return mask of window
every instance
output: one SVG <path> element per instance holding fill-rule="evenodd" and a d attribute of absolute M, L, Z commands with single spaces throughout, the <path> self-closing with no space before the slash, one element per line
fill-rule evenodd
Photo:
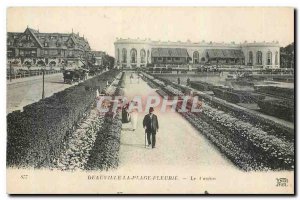
<path fill-rule="evenodd" d="M 193 62 L 194 64 L 198 64 L 199 62 L 199 55 L 198 51 L 195 51 L 193 54 Z"/>
<path fill-rule="evenodd" d="M 262 65 L 262 52 L 260 51 L 259 50 L 256 54 L 256 62 L 258 65 Z"/>
<path fill-rule="evenodd" d="M 127 51 L 124 47 L 122 50 L 122 62 L 125 63 L 127 62 Z"/>
<path fill-rule="evenodd" d="M 172 60 L 171 57 L 168 57 L 167 60 L 170 61 Z"/>
<path fill-rule="evenodd" d="M 146 53 L 144 49 L 143 49 L 140 51 L 141 63 L 145 63 L 146 61 Z"/>
<path fill-rule="evenodd" d="M 44 54 L 47 55 L 48 55 L 48 50 L 44 50 Z"/>
<path fill-rule="evenodd" d="M 44 46 L 47 47 L 48 45 L 47 41 L 46 43 L 45 41 Z"/>
<path fill-rule="evenodd" d="M 251 50 L 249 53 L 249 57 L 248 64 L 252 65 L 253 63 L 253 52 Z"/>
<path fill-rule="evenodd" d="M 158 61 L 162 61 L 162 58 L 160 57 L 159 56 Z"/>
<path fill-rule="evenodd" d="M 117 51 L 117 57 L 116 55 L 117 58 L 118 63 L 120 60 L 120 52 L 118 48 Z"/>
<path fill-rule="evenodd" d="M 267 53 L 267 65 L 272 65 L 272 53 L 273 52 L 269 51 Z"/>
<path fill-rule="evenodd" d="M 137 53 L 136 49 L 132 49 L 130 52 L 131 63 L 136 63 L 137 61 Z"/>
<path fill-rule="evenodd" d="M 275 54 L 275 65 L 278 65 L 278 51 L 276 51 Z"/>

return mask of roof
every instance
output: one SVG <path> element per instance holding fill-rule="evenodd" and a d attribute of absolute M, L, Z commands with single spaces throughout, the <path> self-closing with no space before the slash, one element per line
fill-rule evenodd
<path fill-rule="evenodd" d="M 206 49 L 206 52 L 209 58 L 244 58 L 244 55 L 242 51 L 241 50 L 231 49 Z"/>
<path fill-rule="evenodd" d="M 187 50 L 188 49 L 180 48 L 153 48 L 151 53 L 152 57 L 187 57 L 189 56 Z"/>
<path fill-rule="evenodd" d="M 7 35 L 7 41 L 11 42 L 10 43 L 10 46 L 18 46 L 19 43 L 23 41 L 22 37 L 28 32 L 29 32 L 41 47 L 46 49 L 49 48 L 59 48 L 64 49 L 68 48 L 70 42 L 71 40 L 73 44 L 75 49 L 84 50 L 90 50 L 90 47 L 88 42 L 84 37 L 80 37 L 79 34 L 69 33 L 41 33 L 37 30 L 31 29 L 32 28 L 27 28 L 23 33 L 21 32 L 18 33 L 14 32 L 8 32 Z M 45 44 L 46 43 L 49 45 L 45 46 Z"/>

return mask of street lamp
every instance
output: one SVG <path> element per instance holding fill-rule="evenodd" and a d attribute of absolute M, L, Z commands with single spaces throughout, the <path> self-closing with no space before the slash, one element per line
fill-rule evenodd
<path fill-rule="evenodd" d="M 12 63 L 13 62 L 9 61 L 10 71 L 10 82 L 12 81 L 12 77 L 11 79 L 12 75 Z"/>
<path fill-rule="evenodd" d="M 42 76 L 43 74 L 42 79 L 42 99 L 46 98 L 45 97 L 44 84 L 45 80 L 44 82 L 45 72 L 45 67 L 42 67 Z"/>

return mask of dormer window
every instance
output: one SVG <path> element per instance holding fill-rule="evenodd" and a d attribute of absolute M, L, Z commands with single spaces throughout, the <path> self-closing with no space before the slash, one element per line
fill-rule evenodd
<path fill-rule="evenodd" d="M 44 44 L 45 47 L 48 47 L 48 43 L 46 41 Z"/>

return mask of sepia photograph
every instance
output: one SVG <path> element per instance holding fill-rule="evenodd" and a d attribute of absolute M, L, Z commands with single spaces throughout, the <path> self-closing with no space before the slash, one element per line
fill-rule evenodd
<path fill-rule="evenodd" d="M 195 194 L 206 195 L 229 194 L 276 194 L 295 195 L 295 121 L 296 117 L 295 94 L 295 9 L 291 7 L 17 7 L 6 8 L 6 47 L 6 74 L 6 193 L 11 194 Z"/>

